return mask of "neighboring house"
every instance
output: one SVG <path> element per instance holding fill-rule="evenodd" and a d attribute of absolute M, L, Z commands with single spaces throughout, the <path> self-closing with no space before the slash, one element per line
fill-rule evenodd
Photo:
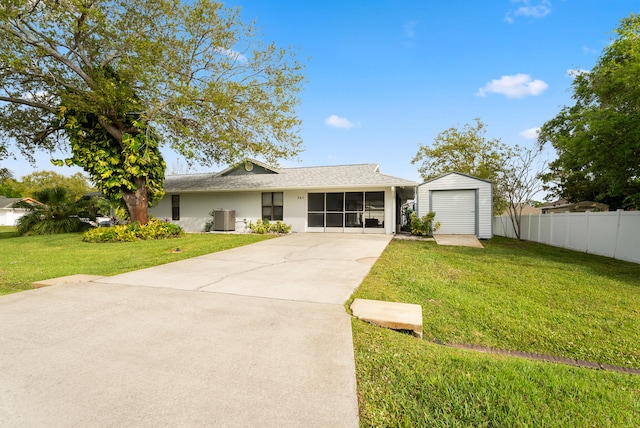
<path fill-rule="evenodd" d="M 530 215 L 534 215 L 541 214 L 542 210 L 539 208 L 526 204 L 516 204 L 516 210 L 522 209 L 521 210 L 521 215 L 523 216 Z M 503 216 L 508 216 L 509 214 L 509 210 L 504 210 L 506 211 L 501 214 Z"/>
<path fill-rule="evenodd" d="M 215 225 L 213 230 L 229 230 L 244 231 L 248 223 L 265 218 L 271 221 L 281 221 L 292 226 L 293 232 L 394 233 L 399 229 L 402 203 L 414 198 L 417 182 L 382 174 L 377 164 L 288 168 L 275 168 L 254 160 L 248 160 L 236 166 L 230 167 L 219 173 L 194 174 L 167 176 L 165 182 L 165 197 L 149 211 L 155 217 L 168 219 L 191 232 L 203 231 L 206 222 L 212 218 L 209 212 L 229 210 L 216 219 L 223 219 L 225 226 Z"/>
<path fill-rule="evenodd" d="M 40 203 L 31 198 L 8 198 L 0 195 L 0 225 L 5 226 L 15 226 L 18 219 L 28 213 L 27 208 L 16 208 L 13 206 L 19 202 L 25 202 L 31 204 L 38 204 Z"/>
<path fill-rule="evenodd" d="M 451 172 L 429 180 L 418 186 L 416 212 L 419 217 L 425 216 L 429 212 L 435 212 L 434 222 L 440 222 L 440 228 L 433 234 L 470 234 L 482 239 L 492 239 L 493 231 L 492 211 L 493 207 L 493 197 L 492 182 L 456 172 Z"/>
<path fill-rule="evenodd" d="M 609 205 L 590 201 L 583 201 L 575 203 L 571 203 L 564 199 L 559 199 L 559 200 L 541 205 L 540 208 L 543 214 L 552 213 L 577 212 L 604 212 L 609 211 Z"/>

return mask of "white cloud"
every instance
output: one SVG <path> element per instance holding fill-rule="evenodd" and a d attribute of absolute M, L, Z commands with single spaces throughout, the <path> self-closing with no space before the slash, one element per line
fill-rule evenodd
<path fill-rule="evenodd" d="M 331 115 L 325 119 L 325 124 L 332 127 L 343 129 L 349 129 L 355 126 L 358 126 L 358 124 L 352 122 L 345 118 L 341 117 L 337 115 Z"/>
<path fill-rule="evenodd" d="M 50 93 L 47 91 L 38 91 L 34 93 L 24 93 L 22 96 L 23 99 L 30 101 L 43 101 L 50 97 Z"/>
<path fill-rule="evenodd" d="M 414 38 L 416 35 L 416 29 L 418 22 L 414 20 L 408 22 L 403 25 L 403 36 L 406 38 Z"/>
<path fill-rule="evenodd" d="M 222 47 L 216 47 L 215 51 L 235 61 L 237 61 L 243 64 L 247 63 L 248 60 L 247 57 L 239 52 L 235 51 L 234 50 Z"/>
<path fill-rule="evenodd" d="M 514 23 L 514 17 L 522 17 L 540 19 L 550 14 L 552 5 L 550 0 L 543 0 L 533 3 L 529 0 L 512 0 L 513 3 L 521 3 L 522 5 L 513 10 L 510 11 L 506 14 L 505 19 L 508 23 Z"/>
<path fill-rule="evenodd" d="M 475 95 L 480 96 L 485 96 L 490 93 L 495 93 L 504 95 L 509 98 L 521 98 L 532 95 L 536 96 L 542 93 L 548 88 L 548 84 L 541 80 L 534 80 L 527 74 L 518 74 L 510 76 L 503 76 L 499 79 L 492 80 L 483 87 L 478 90 Z"/>
<path fill-rule="evenodd" d="M 540 132 L 540 127 L 535 127 L 537 128 L 531 128 L 521 132 L 520 135 L 526 139 L 534 140 L 537 139 Z"/>
<path fill-rule="evenodd" d="M 588 70 L 580 69 L 570 69 L 566 71 L 567 76 L 568 76 L 573 79 L 574 78 L 582 74 L 588 74 L 589 72 Z"/>

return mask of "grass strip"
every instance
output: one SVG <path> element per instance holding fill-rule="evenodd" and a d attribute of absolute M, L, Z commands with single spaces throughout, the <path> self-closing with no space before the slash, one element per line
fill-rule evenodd
<path fill-rule="evenodd" d="M 640 367 L 640 265 L 533 243 L 497 237 L 484 243 L 485 249 L 440 246 L 431 242 L 393 240 L 351 299 L 358 298 L 422 304 L 425 341 L 407 334 L 375 327 L 356 319 L 352 320 L 361 427 L 493 427 L 640 426 L 640 376 L 476 352 L 437 345 L 433 341 L 531 353 L 635 369 Z"/>
<path fill-rule="evenodd" d="M 246 234 L 189 234 L 185 237 L 172 239 L 116 243 L 87 243 L 81 241 L 81 234 L 65 234 L 17 237 L 13 228 L 3 227 L 0 231 L 0 295 L 30 289 L 32 282 L 47 279 L 76 274 L 83 274 L 108 276 L 176 261 L 224 250 L 268 239 L 273 236 Z"/>
<path fill-rule="evenodd" d="M 530 242 L 521 242 L 504 238 L 495 238 L 484 243 L 485 249 L 440 246 L 431 242 L 393 240 L 352 298 L 360 298 L 422 304 L 425 339 L 452 344 L 466 344 L 552 355 L 625 367 L 640 368 L 640 265 L 603 257 L 575 252 Z"/>
<path fill-rule="evenodd" d="M 618 427 L 640 426 L 640 376 L 606 372 L 448 348 L 398 332 L 375 327 L 354 318 L 352 322 L 356 360 L 360 422 L 362 427 L 529 427 L 534 426 L 557 427 L 579 426 Z"/>

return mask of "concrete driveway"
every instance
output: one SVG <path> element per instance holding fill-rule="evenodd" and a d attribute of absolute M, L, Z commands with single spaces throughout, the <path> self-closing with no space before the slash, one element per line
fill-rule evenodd
<path fill-rule="evenodd" d="M 60 285 L 0 297 L 0 427 L 238 426 L 297 427 L 358 427 L 357 404 L 350 321 L 342 306 L 392 237 L 381 235 L 296 234 L 235 249 L 85 283 Z"/>

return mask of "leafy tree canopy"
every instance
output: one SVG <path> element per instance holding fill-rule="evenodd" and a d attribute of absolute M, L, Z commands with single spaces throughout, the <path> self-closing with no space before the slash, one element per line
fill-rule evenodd
<path fill-rule="evenodd" d="M 621 21 L 620 27 L 615 31 L 616 37 L 610 45 L 606 47 L 591 72 L 579 72 L 572 84 L 574 105 L 563 108 L 558 115 L 543 125 L 539 139 L 539 144 L 551 143 L 558 153 L 558 158 L 550 164 L 551 172 L 545 177 L 549 187 L 557 196 L 566 197 L 569 201 L 592 200 L 609 204 L 611 208 L 640 208 L 640 15 L 632 14 Z"/>
<path fill-rule="evenodd" d="M 133 220 L 147 222 L 147 206 L 162 196 L 165 165 L 159 150 L 160 144 L 167 144 L 187 160 L 205 165 L 234 162 L 245 157 L 260 157 L 270 162 L 295 156 L 300 152 L 299 121 L 295 113 L 303 80 L 302 68 L 291 49 L 281 49 L 272 44 L 263 44 L 253 24 L 247 25 L 240 21 L 238 9 L 228 9 L 210 0 L 198 0 L 182 3 L 178 0 L 0 0 L 0 135 L 0 160 L 10 155 L 10 142 L 14 142 L 23 155 L 32 161 L 35 151 L 61 149 L 71 153 L 71 157 L 56 164 L 81 165 L 100 189 L 114 202 L 124 202 Z"/>
<path fill-rule="evenodd" d="M 10 198 L 18 198 L 23 196 L 23 187 L 21 183 L 14 179 L 12 172 L 6 168 L 0 168 L 0 196 L 4 196 Z"/>
<path fill-rule="evenodd" d="M 510 147 L 496 139 L 487 139 L 485 126 L 478 117 L 473 125 L 467 124 L 461 129 L 453 127 L 438 134 L 435 138 L 432 146 L 420 145 L 418 152 L 412 160 L 413 164 L 420 163 L 418 171 L 425 181 L 450 172 L 457 172 L 492 181 L 494 190 L 494 214 L 498 215 L 503 212 L 506 207 L 506 200 L 499 190 L 497 184 L 503 174 L 506 161 L 512 153 Z"/>
<path fill-rule="evenodd" d="M 89 183 L 83 174 L 79 172 L 71 176 L 67 176 L 51 171 L 38 171 L 22 177 L 22 196 L 27 197 L 35 197 L 36 193 L 44 189 L 51 188 L 65 188 L 65 197 L 72 201 L 77 201 L 85 195 L 95 190 Z"/>

